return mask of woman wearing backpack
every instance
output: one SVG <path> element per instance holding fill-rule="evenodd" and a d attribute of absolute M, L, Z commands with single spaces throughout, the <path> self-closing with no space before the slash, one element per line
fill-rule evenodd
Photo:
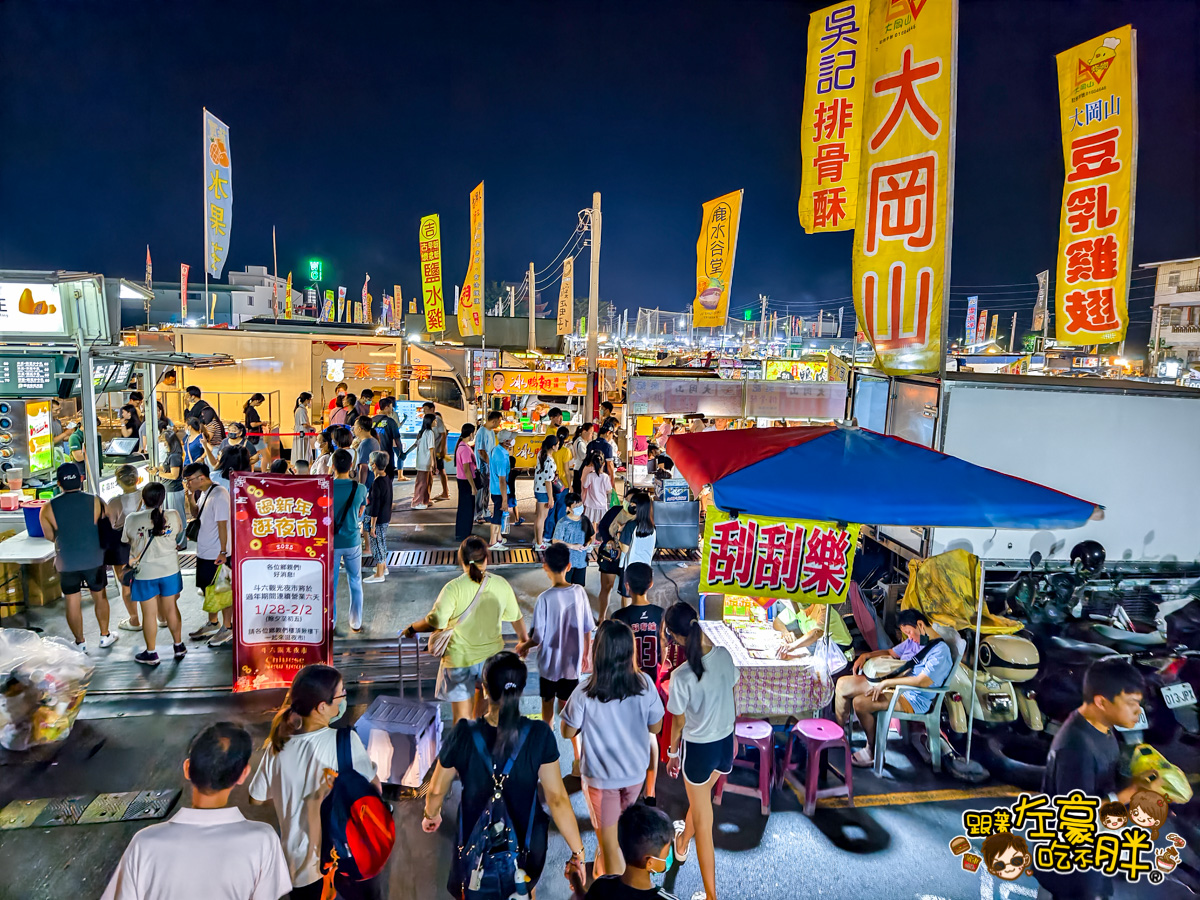
<path fill-rule="evenodd" d="M 441 808 L 456 774 L 462 782 L 457 846 L 468 848 L 452 862 L 448 890 L 457 898 L 481 859 L 471 852 L 477 827 L 507 816 L 519 853 L 516 863 L 527 878 L 530 891 L 537 883 L 545 865 L 549 820 L 538 799 L 538 784 L 542 787 L 550 814 L 572 853 L 564 874 L 582 888 L 584 876 L 584 848 L 570 800 L 562 780 L 557 743 L 548 724 L 520 716 L 519 703 L 527 681 L 527 667 L 514 652 L 503 651 L 488 659 L 483 673 L 489 699 L 486 714 L 474 720 L 459 720 L 444 741 L 425 801 L 422 828 L 431 834 L 441 827 Z M 503 781 L 502 804 L 493 806 L 490 802 L 497 777 L 511 760 L 511 766 Z M 498 872 L 504 882 L 503 861 L 491 857 L 483 861 L 486 873 Z"/>
<path fill-rule="evenodd" d="M 346 707 L 346 692 L 342 678 L 336 669 L 323 665 L 308 665 L 297 673 L 281 707 L 274 717 L 263 756 L 249 788 L 251 802 L 258 805 L 273 802 L 294 888 L 291 894 L 292 900 L 317 900 L 322 894 L 322 875 L 320 867 L 322 833 L 321 803 L 331 787 L 326 770 L 338 771 L 337 731 L 329 726 L 343 717 Z M 357 734 L 350 732 L 353 768 L 379 788 L 376 770 Z"/>
<path fill-rule="evenodd" d="M 650 735 L 660 732 L 665 708 L 652 678 L 638 670 L 634 657 L 635 642 L 632 628 L 623 622 L 608 618 L 597 627 L 593 650 L 593 672 L 589 680 L 575 688 L 562 714 L 561 732 L 567 740 L 582 735 L 582 780 L 587 806 L 599 843 L 592 875 L 622 874 L 624 863 L 617 839 L 617 819 L 637 799 L 646 777 L 648 757 L 652 757 Z"/>
<path fill-rule="evenodd" d="M 489 555 L 487 542 L 473 535 L 461 542 L 457 557 L 464 573 L 444 586 L 429 613 L 405 629 L 404 636 L 410 638 L 420 632 L 452 631 L 443 653 L 437 678 L 435 695 L 437 699 L 451 703 L 453 723 L 482 711 L 481 679 L 484 662 L 504 648 L 504 642 L 501 629 L 505 621 L 511 622 L 520 642 L 527 641 L 528 633 L 512 587 L 503 577 L 486 573 Z M 437 637 L 431 637 L 431 643 L 437 645 Z"/>
<path fill-rule="evenodd" d="M 681 862 L 686 861 L 691 840 L 694 835 L 706 900 L 716 900 L 712 790 L 719 777 L 731 771 L 735 747 L 734 731 L 736 718 L 734 690 L 740 675 L 726 648 L 714 646 L 704 634 L 696 611 L 690 604 L 680 601 L 669 607 L 663 619 L 672 643 L 685 647 L 687 660 L 672 672 L 669 685 L 667 708 L 673 716 L 668 754 L 668 772 L 673 778 L 683 774 L 689 806 L 685 821 L 676 823 L 675 857 Z"/>

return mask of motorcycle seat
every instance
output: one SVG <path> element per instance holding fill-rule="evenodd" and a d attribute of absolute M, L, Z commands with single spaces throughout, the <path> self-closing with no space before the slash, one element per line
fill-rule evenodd
<path fill-rule="evenodd" d="M 1095 643 L 1080 641 L 1060 636 L 1051 637 L 1051 643 L 1058 648 L 1099 657 L 1114 655 L 1115 651 L 1111 648 Z"/>

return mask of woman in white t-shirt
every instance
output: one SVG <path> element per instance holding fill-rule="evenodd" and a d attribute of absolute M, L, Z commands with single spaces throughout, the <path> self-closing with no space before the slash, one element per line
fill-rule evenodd
<path fill-rule="evenodd" d="M 336 669 L 320 664 L 306 666 L 297 673 L 282 706 L 273 720 L 265 752 L 249 788 L 252 803 L 260 805 L 272 800 L 279 824 L 281 837 L 294 888 L 290 896 L 296 900 L 318 900 L 322 891 L 320 860 L 322 831 L 320 807 L 332 784 L 326 770 L 338 771 L 337 732 L 329 726 L 342 717 L 346 709 L 346 692 L 342 678 Z M 379 787 L 376 771 L 360 738 L 351 731 L 352 760 L 355 769 Z"/>
<path fill-rule="evenodd" d="M 634 491 L 627 500 L 627 510 L 634 518 L 622 527 L 618 539 L 621 548 L 620 567 L 621 575 L 619 587 L 622 606 L 629 605 L 629 594 L 625 586 L 623 574 L 627 566 L 632 563 L 644 563 L 652 566 L 656 545 L 656 532 L 653 515 L 653 501 L 645 491 Z"/>
<path fill-rule="evenodd" d="M 128 514 L 123 522 L 122 541 L 130 545 L 129 564 L 136 572 L 130 589 L 131 600 L 139 606 L 146 649 L 133 657 L 137 663 L 155 667 L 161 662 L 155 647 L 159 619 L 164 619 L 172 636 L 175 661 L 182 660 L 188 650 L 182 639 L 182 624 L 177 602 L 183 588 L 178 556 L 177 539 L 184 526 L 180 514 L 174 509 L 164 509 L 167 494 L 165 486 L 158 482 L 150 482 L 141 492 L 142 509 Z"/>
<path fill-rule="evenodd" d="M 695 837 L 699 865 L 706 898 L 716 899 L 714 843 L 712 834 L 713 816 L 711 792 L 719 777 L 731 771 L 735 747 L 734 731 L 736 720 L 734 689 L 740 674 L 727 650 L 713 645 L 704 634 L 695 608 L 685 602 L 677 602 L 665 612 L 664 624 L 672 642 L 686 648 L 686 661 L 673 671 L 669 682 L 667 708 L 673 715 L 668 753 L 668 774 L 677 778 L 682 770 L 689 804 L 686 820 L 676 823 L 675 856 L 680 861 L 686 860 L 691 839 Z"/>

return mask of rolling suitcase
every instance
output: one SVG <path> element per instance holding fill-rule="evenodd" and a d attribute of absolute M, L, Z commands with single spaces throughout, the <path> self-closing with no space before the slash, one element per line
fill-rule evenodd
<path fill-rule="evenodd" d="M 435 702 L 424 702 L 421 682 L 419 636 L 412 639 L 414 666 L 417 684 L 417 700 L 404 697 L 404 639 L 402 635 L 399 640 L 400 697 L 378 696 L 354 726 L 378 772 L 382 783 L 412 789 L 420 787 L 426 774 L 436 762 L 442 735 L 442 723 L 439 705 Z"/>

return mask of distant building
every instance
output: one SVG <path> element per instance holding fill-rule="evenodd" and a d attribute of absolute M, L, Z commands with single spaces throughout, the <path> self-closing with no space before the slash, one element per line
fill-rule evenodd
<path fill-rule="evenodd" d="M 249 266 L 243 271 L 226 271 L 227 283 L 209 282 L 208 308 L 214 324 L 225 324 L 237 327 L 241 321 L 258 316 L 269 316 L 272 310 L 272 285 L 278 285 L 278 314 L 283 315 L 286 297 L 286 277 L 272 277 L 265 266 Z M 186 324 L 181 314 L 180 283 L 155 280 L 153 284 L 154 298 L 151 305 L 150 316 L 152 324 Z M 201 324 L 206 322 L 203 272 L 197 280 L 194 269 L 188 284 L 187 320 Z M 129 327 L 146 324 L 146 313 L 142 302 L 131 299 L 122 301 L 122 326 Z M 293 307 L 296 315 L 305 314 L 305 290 L 293 280 Z M 316 315 L 316 307 L 308 307 L 308 313 Z"/>
<path fill-rule="evenodd" d="M 1141 264 L 1140 269 L 1157 269 L 1149 351 L 1150 362 L 1152 367 L 1165 358 L 1179 358 L 1186 370 L 1192 362 L 1200 361 L 1200 257 Z"/>

